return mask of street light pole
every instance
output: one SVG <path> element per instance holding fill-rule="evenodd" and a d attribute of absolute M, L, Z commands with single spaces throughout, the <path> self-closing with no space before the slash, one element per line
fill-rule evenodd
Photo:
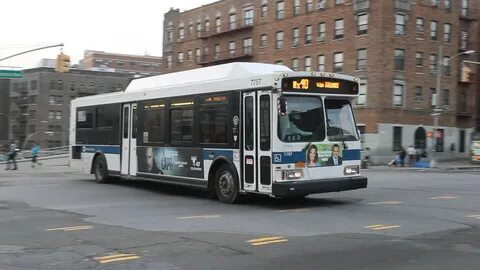
<path fill-rule="evenodd" d="M 442 113 L 441 102 L 441 81 L 443 70 L 443 66 L 450 63 L 449 62 L 453 59 L 463 54 L 467 55 L 476 52 L 473 50 L 466 51 L 457 54 L 444 61 L 443 58 L 443 45 L 439 45 L 437 68 L 436 81 L 436 88 L 435 101 L 434 112 L 431 114 L 434 118 L 434 124 L 433 131 L 434 142 L 432 148 L 432 159 L 430 165 L 432 167 L 436 167 L 436 162 L 438 158 L 437 150 L 438 142 L 440 138 L 439 129 L 439 118 Z M 444 136 L 444 134 L 441 135 Z"/>

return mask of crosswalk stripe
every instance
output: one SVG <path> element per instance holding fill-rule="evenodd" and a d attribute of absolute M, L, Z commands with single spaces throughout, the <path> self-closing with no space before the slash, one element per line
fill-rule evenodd
<path fill-rule="evenodd" d="M 403 204 L 403 202 L 397 201 L 386 201 L 382 202 L 378 202 L 368 203 L 370 205 L 378 205 L 385 204 L 390 205 Z"/>
<path fill-rule="evenodd" d="M 255 246 L 264 245 L 271 244 L 275 243 L 288 242 L 288 239 L 279 239 L 277 240 L 268 241 L 262 242 L 252 243 L 251 245 Z"/>
<path fill-rule="evenodd" d="M 306 208 L 300 208 L 296 209 L 288 209 L 275 211 L 278 212 L 301 212 L 310 211 L 310 209 Z"/>
<path fill-rule="evenodd" d="M 275 240 L 283 238 L 284 237 L 278 236 L 276 237 L 266 237 L 262 238 L 254 239 L 247 241 L 249 243 L 253 243 L 266 241 Z"/>
<path fill-rule="evenodd" d="M 48 231 L 69 231 L 84 230 L 91 229 L 94 227 L 90 225 L 84 225 L 82 226 L 75 226 L 69 227 L 55 228 L 45 229 Z"/>
<path fill-rule="evenodd" d="M 193 219 L 202 218 L 206 219 L 219 218 L 223 216 L 221 215 L 202 215 L 198 216 L 192 216 L 178 217 L 175 219 Z"/>
<path fill-rule="evenodd" d="M 435 197 L 430 197 L 429 199 L 435 200 L 438 199 L 455 199 L 459 197 L 456 196 L 439 196 Z"/>
<path fill-rule="evenodd" d="M 376 224 L 372 225 L 365 226 L 363 227 L 369 229 L 374 230 L 384 230 L 389 229 L 402 227 L 399 225 L 382 224 Z"/>

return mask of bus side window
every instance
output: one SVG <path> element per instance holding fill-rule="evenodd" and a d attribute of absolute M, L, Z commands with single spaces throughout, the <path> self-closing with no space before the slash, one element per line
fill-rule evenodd
<path fill-rule="evenodd" d="M 254 134 L 253 125 L 254 121 L 253 104 L 253 98 L 252 96 L 248 96 L 245 100 L 245 132 L 244 130 L 245 138 L 245 149 L 250 151 L 254 149 Z"/>

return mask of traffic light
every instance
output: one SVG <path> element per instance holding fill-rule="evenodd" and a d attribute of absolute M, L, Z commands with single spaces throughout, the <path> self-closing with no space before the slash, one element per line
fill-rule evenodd
<path fill-rule="evenodd" d="M 55 71 L 60 72 L 68 72 L 70 67 L 70 56 L 66 55 L 67 54 L 60 53 L 57 57 Z"/>
<path fill-rule="evenodd" d="M 469 82 L 470 80 L 470 76 L 472 69 L 465 65 L 462 65 L 461 72 L 461 82 Z"/>

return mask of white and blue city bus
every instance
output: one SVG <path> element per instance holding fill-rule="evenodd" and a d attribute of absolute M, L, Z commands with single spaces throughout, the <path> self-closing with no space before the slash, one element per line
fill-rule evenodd
<path fill-rule="evenodd" d="M 232 63 L 132 80 L 125 91 L 79 98 L 72 101 L 70 126 L 71 164 L 82 168 L 84 172 L 94 174 L 96 181 L 103 183 L 113 178 L 148 180 L 198 187 L 214 191 L 222 202 L 235 203 L 241 194 L 256 193 L 274 197 L 305 196 L 309 194 L 359 189 L 367 187 L 367 178 L 360 175 L 360 140 L 351 106 L 358 94 L 358 79 L 347 75 L 322 72 L 295 72 L 284 66 L 258 63 Z"/>

